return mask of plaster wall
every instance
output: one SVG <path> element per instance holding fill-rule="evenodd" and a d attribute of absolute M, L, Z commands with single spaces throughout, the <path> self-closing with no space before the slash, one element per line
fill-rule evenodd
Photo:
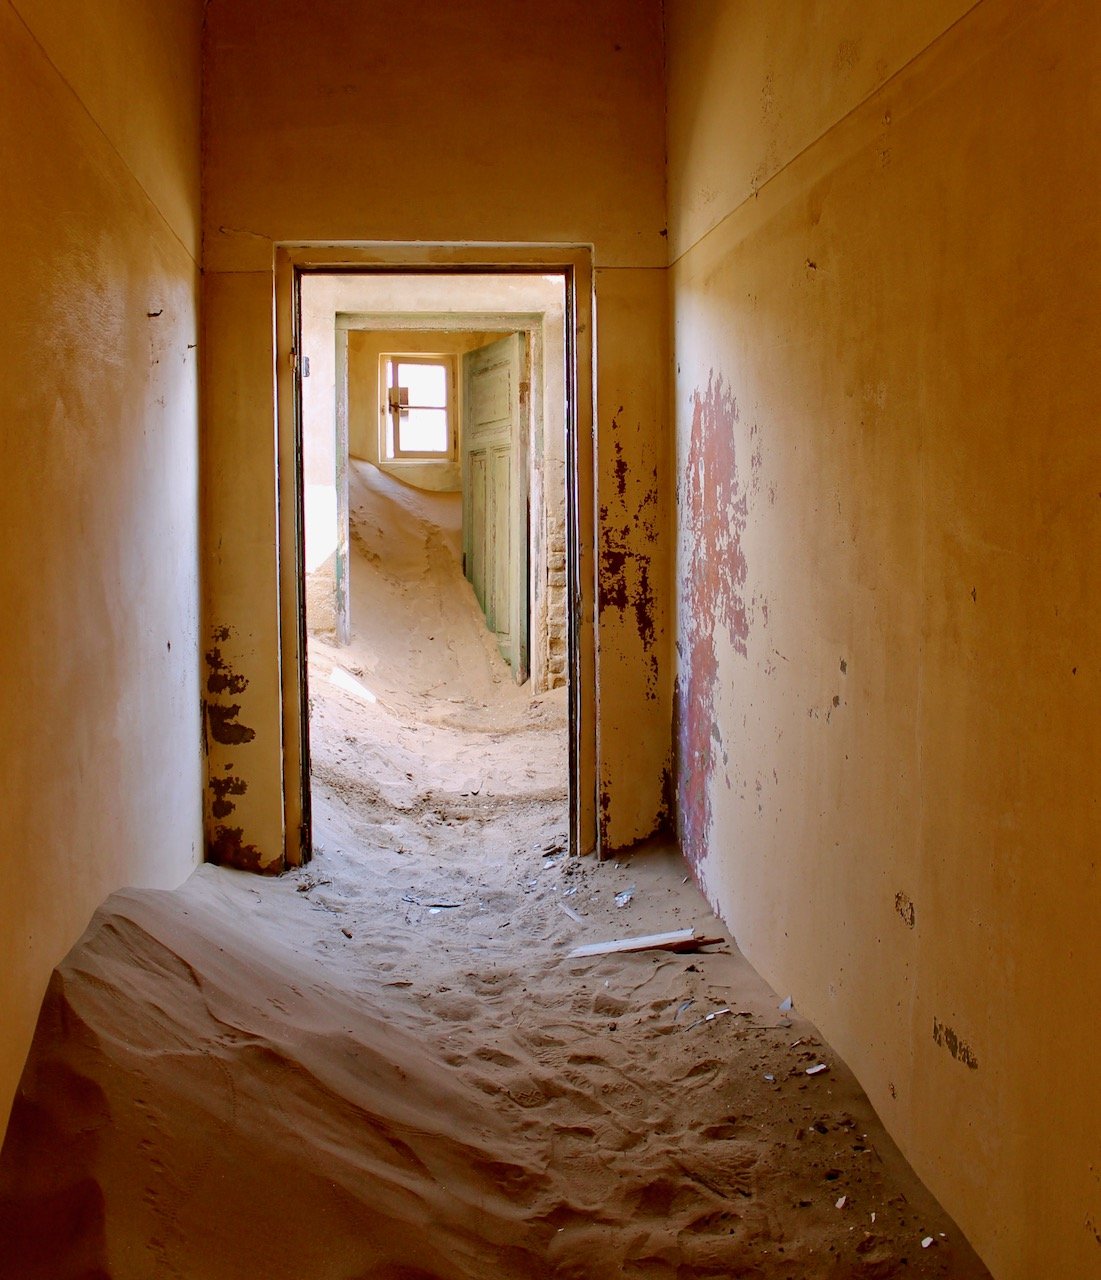
<path fill-rule="evenodd" d="M 152 7 L 136 0 L 51 5 L 28 0 L 3 0 L 0 9 L 0 219 L 11 250 L 4 269 L 5 336 L 0 348 L 0 464 L 5 496 L 0 509 L 0 663 L 9 685 L 0 705 L 0 881 L 0 1129 L 5 1123 L 46 981 L 105 895 L 123 885 L 174 887 L 201 858 L 201 773 L 198 668 L 197 296 L 198 292 L 200 3 L 174 0 Z"/>
<path fill-rule="evenodd" d="M 678 827 L 696 874 L 757 968 L 817 1022 L 854 1069 L 901 1147 L 1001 1280 L 1094 1275 L 1101 1269 L 1101 1119 L 1096 1045 L 1074 1014 L 1101 1001 L 1101 876 L 1098 871 L 1101 503 L 1096 305 L 1101 279 L 1096 210 L 1101 27 L 1091 0 L 761 5 L 670 0 L 667 10 L 677 491 Z"/>
<path fill-rule="evenodd" d="M 598 510 L 609 502 L 619 467 L 660 475 L 650 510 L 650 529 L 668 529 L 672 503 L 666 449 L 667 365 L 660 357 L 666 317 L 662 16 L 658 0 L 571 0 L 535 11 L 503 0 L 460 0 L 444 6 L 348 5 L 341 0 L 320 0 L 306 9 L 287 0 L 212 0 L 207 9 L 205 60 L 204 216 L 207 529 L 218 531 L 206 556 L 205 633 L 236 689 L 233 698 L 249 741 L 209 742 L 212 778 L 226 772 L 243 787 L 232 822 L 244 859 L 277 870 L 284 853 L 280 772 L 270 764 L 280 754 L 272 329 L 272 249 L 278 241 L 525 242 L 594 245 L 599 371 L 594 439 L 599 473 Z M 662 820 L 671 709 L 667 538 L 651 539 L 640 524 L 630 538 L 628 575 L 604 599 L 598 622 L 598 742 L 604 837 L 609 846 L 626 845 L 650 833 Z M 645 492 L 630 488 L 614 500 L 631 504 Z"/>

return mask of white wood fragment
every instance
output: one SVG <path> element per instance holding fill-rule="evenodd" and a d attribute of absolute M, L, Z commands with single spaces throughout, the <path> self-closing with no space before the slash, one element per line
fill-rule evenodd
<path fill-rule="evenodd" d="M 625 952 L 649 950 L 663 950 L 679 952 L 697 951 L 704 946 L 720 943 L 725 939 L 704 937 L 696 934 L 693 928 L 589 944 L 575 948 L 569 954 L 570 959 Z"/>
<path fill-rule="evenodd" d="M 728 1007 L 713 1011 L 689 1025 L 686 1030 L 691 1030 L 698 1026 L 711 1021 L 723 1014 L 731 1014 L 733 1010 Z"/>

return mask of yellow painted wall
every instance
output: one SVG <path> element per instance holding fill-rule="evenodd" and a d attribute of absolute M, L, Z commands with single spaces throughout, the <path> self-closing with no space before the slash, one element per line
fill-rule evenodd
<path fill-rule="evenodd" d="M 121 885 L 171 886 L 182 880 L 201 857 L 198 629 L 197 296 L 198 292 L 200 3 L 189 0 L 100 0 L 56 5 L 37 0 L 3 0 L 0 16 L 0 218 L 9 251 L 4 273 L 5 335 L 0 347 L 0 467 L 4 495 L 0 510 L 0 666 L 7 682 L 0 704 L 0 884 L 0 1130 L 4 1124 L 50 970 L 77 938 L 103 896 Z"/>
<path fill-rule="evenodd" d="M 1101 997 L 1099 806 L 1101 767 L 1101 447 L 1098 356 L 1101 18 L 1092 0 L 752 4 L 669 0 L 668 23 L 670 202 L 679 526 L 677 572 L 679 819 L 687 854 L 753 963 L 819 1024 L 857 1072 L 894 1136 L 1001 1280 L 1101 1275 L 1101 1066 L 1091 1025 Z"/>
<path fill-rule="evenodd" d="M 278 867 L 283 851 L 278 771 L 270 766 L 279 749 L 276 680 L 278 621 L 272 480 L 275 441 L 271 362 L 271 274 L 274 243 L 302 240 L 592 243 L 597 266 L 599 506 L 641 500 L 641 488 L 613 498 L 615 447 L 626 467 L 660 471 L 649 517 L 654 528 L 668 527 L 672 491 L 664 453 L 667 368 L 659 358 L 665 321 L 664 109 L 661 6 L 654 0 L 569 0 L 537 11 L 505 0 L 456 0 L 448 5 L 365 6 L 322 0 L 305 8 L 288 0 L 215 1 L 208 9 L 205 72 L 204 262 L 208 364 L 205 377 L 208 552 L 204 632 L 241 690 L 239 722 L 255 734 L 247 743 L 211 744 L 211 775 L 237 777 L 246 789 L 232 818 L 246 852 L 263 866 Z M 643 532 L 629 546 L 630 577 L 606 598 L 598 624 L 600 733 L 605 839 L 622 846 L 650 833 L 662 818 L 662 782 L 668 754 L 671 683 L 664 548 Z"/>

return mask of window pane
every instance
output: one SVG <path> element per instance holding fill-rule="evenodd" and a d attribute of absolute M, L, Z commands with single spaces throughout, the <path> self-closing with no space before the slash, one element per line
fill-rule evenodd
<path fill-rule="evenodd" d="M 398 385 L 408 388 L 408 403 L 412 405 L 445 408 L 447 404 L 447 368 L 441 365 L 398 362 Z"/>
<path fill-rule="evenodd" d="M 412 409 L 400 413 L 398 432 L 398 451 L 402 453 L 416 452 L 437 453 L 447 453 L 449 448 L 447 412 L 441 409 Z"/>

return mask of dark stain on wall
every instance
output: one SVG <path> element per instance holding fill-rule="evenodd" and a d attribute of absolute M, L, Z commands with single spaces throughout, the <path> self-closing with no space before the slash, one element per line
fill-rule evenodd
<path fill-rule="evenodd" d="M 712 370 L 705 391 L 695 391 L 685 470 L 677 488 L 688 547 L 681 587 L 674 730 L 678 780 L 677 825 L 683 852 L 694 866 L 703 858 L 711 819 L 710 790 L 714 763 L 713 744 L 720 739 L 713 715 L 718 671 L 716 633 L 722 628 L 736 654 L 746 657 L 750 618 L 746 596 L 747 566 L 742 544 L 748 513 L 748 488 L 739 476 L 735 437 L 740 412 L 732 392 Z M 750 467 L 759 471 L 759 455 L 755 454 Z"/>
<path fill-rule="evenodd" d="M 598 609 L 602 615 L 607 609 L 631 616 L 648 658 L 646 695 L 651 701 L 657 697 L 660 666 L 656 646 L 655 599 L 650 550 L 658 541 L 659 484 L 656 465 L 639 492 L 630 493 L 630 473 L 621 438 L 622 430 L 618 415 L 611 422 L 613 456 L 614 492 L 610 501 L 600 507 L 600 559 L 598 579 Z"/>
<path fill-rule="evenodd" d="M 244 842 L 242 828 L 218 825 L 208 846 L 208 860 L 215 864 L 265 874 L 278 875 L 282 867 L 279 860 L 267 865 L 263 864 L 260 850 L 255 846 Z"/>
<path fill-rule="evenodd" d="M 978 1059 L 969 1045 L 959 1037 L 952 1028 L 942 1023 L 934 1016 L 933 1023 L 933 1039 L 937 1045 L 946 1048 L 953 1058 L 972 1070 L 977 1070 L 979 1066 Z"/>
<path fill-rule="evenodd" d="M 599 817 L 600 839 L 601 849 L 609 848 L 608 836 L 610 823 L 610 789 L 606 780 L 602 784 L 599 791 Z"/>
<path fill-rule="evenodd" d="M 661 803 L 658 813 L 655 834 L 676 837 L 676 786 L 674 762 L 670 759 L 662 770 L 662 780 Z"/>
<path fill-rule="evenodd" d="M 234 672 L 225 660 L 219 647 L 215 646 L 206 651 L 205 657 L 208 671 L 207 682 L 207 689 L 213 696 L 225 693 L 236 694 L 243 692 L 248 685 L 248 679 Z"/>
<path fill-rule="evenodd" d="M 915 928 L 916 918 L 916 911 L 912 899 L 903 890 L 895 894 L 895 909 L 901 920 L 911 929 Z"/>
<path fill-rule="evenodd" d="M 255 730 L 239 722 L 240 704 L 228 701 L 228 697 L 242 693 L 249 685 L 248 679 L 232 670 L 220 647 L 232 634 L 230 627 L 221 626 L 213 631 L 214 644 L 204 653 L 207 670 L 206 689 L 207 695 L 204 699 L 204 725 L 208 748 L 211 740 L 224 745 L 244 745 L 255 739 Z"/>
<path fill-rule="evenodd" d="M 244 795 L 247 790 L 247 784 L 243 778 L 227 774 L 221 777 L 210 777 L 209 784 L 213 797 L 211 810 L 214 817 L 220 819 L 228 817 L 235 810 L 235 805 L 229 797 Z"/>
<path fill-rule="evenodd" d="M 209 737 L 222 745 L 242 745 L 252 741 L 255 736 L 255 730 L 238 722 L 237 718 L 241 709 L 239 704 L 224 705 L 206 701 L 206 714 Z"/>
<path fill-rule="evenodd" d="M 613 418 L 612 422 L 613 436 L 614 462 L 613 467 L 616 479 L 616 490 L 621 500 L 626 498 L 628 467 L 618 435 L 620 429 L 618 420 L 624 411 L 621 405 L 618 412 Z"/>
<path fill-rule="evenodd" d="M 607 436 L 606 462 L 603 466 L 598 529 L 597 608 L 600 620 L 622 628 L 629 642 L 632 632 L 640 638 L 642 662 L 633 668 L 644 678 L 639 692 L 649 703 L 658 700 L 661 689 L 663 583 L 654 568 L 654 551 L 664 536 L 661 520 L 661 487 L 657 464 L 639 465 L 639 456 L 646 457 L 650 446 L 641 424 L 624 423 L 622 406 L 612 418 Z M 602 846 L 610 850 L 611 802 L 606 780 L 601 779 L 599 809 Z M 663 820 L 660 815 L 654 814 L 655 831 Z"/>
<path fill-rule="evenodd" d="M 213 630 L 211 647 L 205 651 L 206 676 L 203 707 L 204 745 L 208 754 L 213 743 L 229 746 L 241 746 L 254 740 L 255 730 L 239 721 L 241 704 L 233 699 L 248 687 L 249 680 L 232 669 L 221 648 L 233 635 L 231 628 L 221 625 Z M 246 794 L 247 784 L 243 778 L 233 774 L 231 764 L 223 764 L 224 775 L 209 777 L 210 815 L 217 824 L 208 840 L 207 859 L 213 863 L 261 873 L 278 873 L 281 862 L 264 867 L 260 850 L 245 841 L 242 828 L 224 825 L 224 820 L 234 812 L 236 806 L 232 798 Z"/>

